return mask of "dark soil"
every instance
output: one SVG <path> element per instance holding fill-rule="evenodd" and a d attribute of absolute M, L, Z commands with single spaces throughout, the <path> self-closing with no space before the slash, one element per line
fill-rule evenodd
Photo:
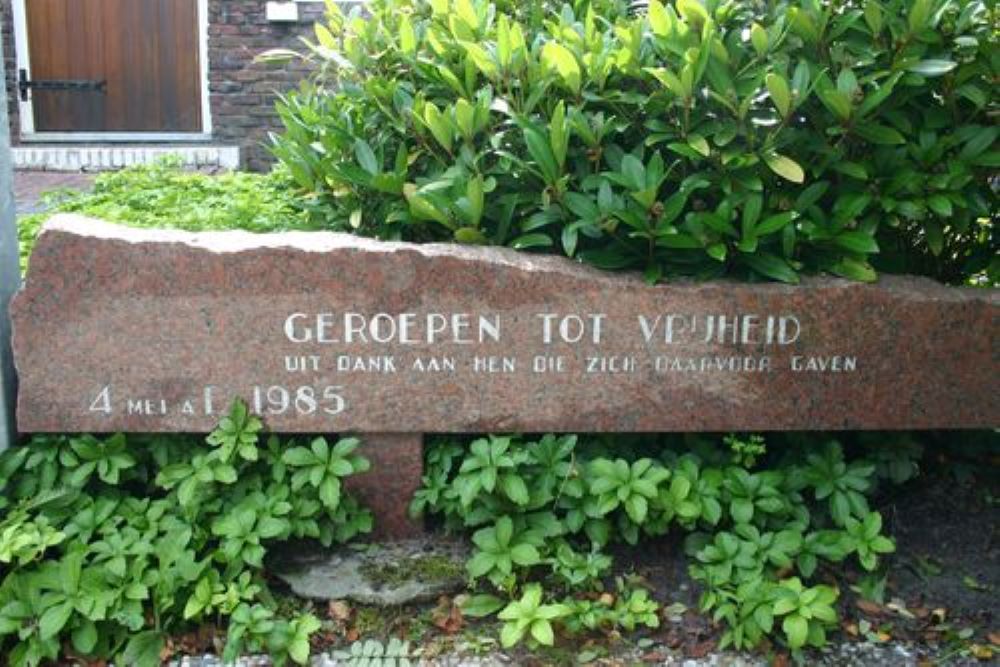
<path fill-rule="evenodd" d="M 897 552 L 891 567 L 890 592 L 914 605 L 946 609 L 953 615 L 996 628 L 1000 622 L 1000 485 L 996 467 L 987 465 L 973 469 L 958 467 L 930 473 L 925 481 L 903 488 L 899 496 L 886 501 L 880 509 L 887 521 L 886 528 L 897 540 Z"/>

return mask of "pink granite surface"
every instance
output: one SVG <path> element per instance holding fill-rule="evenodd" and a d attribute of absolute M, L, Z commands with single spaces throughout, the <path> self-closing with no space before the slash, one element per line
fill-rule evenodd
<path fill-rule="evenodd" d="M 259 409 L 270 429 L 287 432 L 688 431 L 1000 427 L 1000 297 L 997 290 L 946 288 L 926 279 L 886 276 L 873 286 L 822 277 L 794 286 L 722 282 L 645 285 L 638 276 L 602 273 L 568 260 L 490 248 L 385 243 L 332 233 L 248 234 L 135 230 L 70 215 L 52 219 L 35 249 L 25 287 L 13 302 L 15 360 L 20 376 L 18 419 L 20 431 L 208 431 L 234 395 Z M 704 342 L 710 321 L 717 335 L 720 314 L 727 317 L 723 341 Z M 578 343 L 561 341 L 559 325 L 569 315 L 564 333 L 574 340 L 581 322 L 587 325 Z M 534 372 L 538 360 L 564 366 L 561 372 Z M 664 325 L 670 315 L 676 330 L 667 343 Z M 367 324 L 346 342 L 349 325 Z M 779 340 L 779 322 L 786 322 L 785 340 Z M 731 339 L 733 317 L 742 325 Z M 544 341 L 547 320 L 553 340 Z"/>
<path fill-rule="evenodd" d="M 375 539 L 400 539 L 416 537 L 424 532 L 423 520 L 410 518 L 408 511 L 410 501 L 422 484 L 423 462 L 423 437 L 418 434 L 369 433 L 361 435 L 362 445 L 358 452 L 370 460 L 371 466 L 369 471 L 345 480 L 345 488 L 367 507 L 372 509 L 375 521 L 371 537 Z"/>

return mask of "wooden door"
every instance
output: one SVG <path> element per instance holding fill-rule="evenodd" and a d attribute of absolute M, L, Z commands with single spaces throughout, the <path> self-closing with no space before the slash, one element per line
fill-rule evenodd
<path fill-rule="evenodd" d="M 199 49 L 198 0 L 25 0 L 31 82 L 39 85 L 28 88 L 33 107 L 35 132 L 198 132 L 202 131 Z"/>

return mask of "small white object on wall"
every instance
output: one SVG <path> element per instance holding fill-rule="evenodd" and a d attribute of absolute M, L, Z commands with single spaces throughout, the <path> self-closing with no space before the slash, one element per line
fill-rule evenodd
<path fill-rule="evenodd" d="M 299 18 L 298 4 L 293 1 L 268 1 L 266 4 L 266 20 L 273 22 L 297 22 Z"/>

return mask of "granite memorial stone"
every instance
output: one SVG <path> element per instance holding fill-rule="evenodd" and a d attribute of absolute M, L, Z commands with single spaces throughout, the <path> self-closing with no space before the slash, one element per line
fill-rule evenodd
<path fill-rule="evenodd" d="M 132 229 L 72 216 L 58 216 L 48 224 L 35 249 L 25 286 L 13 302 L 15 360 L 21 378 L 17 418 L 22 432 L 77 431 L 201 432 L 210 430 L 234 398 L 242 397 L 273 431 L 386 433 L 582 431 L 605 432 L 854 429 L 986 428 L 1000 426 L 1000 295 L 997 290 L 947 288 L 925 279 L 886 276 L 872 285 L 827 278 L 808 279 L 800 286 L 725 282 L 646 284 L 638 276 L 604 273 L 562 258 L 467 246 L 386 243 L 333 233 L 310 232 L 258 235 L 241 232 L 201 233 Z"/>

